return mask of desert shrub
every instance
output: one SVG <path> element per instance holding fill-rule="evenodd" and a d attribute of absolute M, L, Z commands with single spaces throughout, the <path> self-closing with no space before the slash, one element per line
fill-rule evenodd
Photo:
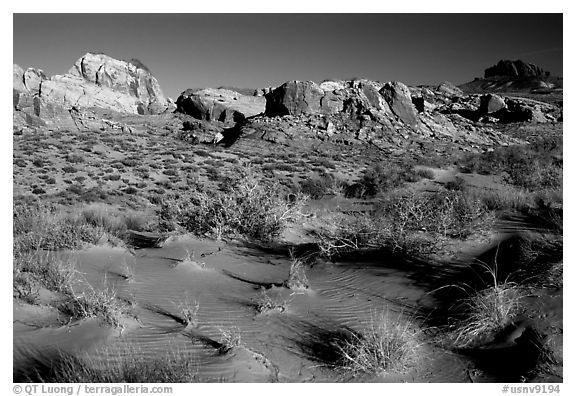
<path fill-rule="evenodd" d="M 339 369 L 349 371 L 354 374 L 361 373 L 378 374 L 383 372 L 392 373 L 402 373 L 418 365 L 422 343 L 419 338 L 421 332 L 413 322 L 401 316 L 394 319 L 390 313 L 386 312 L 373 319 L 368 328 L 361 331 L 351 331 L 349 336 L 342 345 L 338 345 L 339 353 L 341 357 L 337 365 Z"/>
<path fill-rule="evenodd" d="M 225 191 L 210 190 L 206 191 L 188 191 L 180 195 L 165 199 L 162 204 L 159 213 L 162 224 L 169 229 L 177 225 L 190 232 L 200 235 L 209 234 L 217 238 L 229 235 L 237 234 L 261 240 L 269 240 L 278 236 L 289 222 L 294 220 L 298 217 L 304 201 L 302 197 L 292 202 L 282 193 L 277 184 L 267 183 L 251 171 L 244 169 L 237 178 L 227 183 Z"/>
<path fill-rule="evenodd" d="M 442 241 L 451 238 L 464 239 L 472 234 L 490 229 L 495 218 L 480 201 L 461 192 L 443 190 L 433 193 L 428 193 L 399 190 L 384 197 L 375 205 L 374 212 L 369 214 L 340 215 L 331 220 L 331 225 L 316 231 L 319 247 L 324 255 L 329 256 L 343 252 L 369 248 L 384 248 L 414 254 L 425 254 L 434 252 L 441 245 Z"/>
<path fill-rule="evenodd" d="M 207 151 L 198 149 L 200 150 L 195 150 L 194 152 L 197 156 L 204 157 L 208 157 L 211 155 Z"/>
<path fill-rule="evenodd" d="M 141 161 L 136 158 L 124 158 L 126 159 L 121 160 L 121 162 L 124 166 L 129 167 L 133 167 L 138 165 Z"/>
<path fill-rule="evenodd" d="M 454 179 L 444 183 L 444 188 L 448 190 L 461 191 L 465 190 L 466 186 L 466 183 L 463 177 L 457 175 Z"/>
<path fill-rule="evenodd" d="M 84 159 L 82 155 L 76 154 L 68 154 L 66 158 L 67 161 L 71 163 L 80 163 L 84 162 Z"/>
<path fill-rule="evenodd" d="M 72 166 L 64 166 L 62 169 L 63 172 L 66 173 L 75 173 L 79 170 Z"/>
<path fill-rule="evenodd" d="M 327 173 L 322 173 L 318 178 L 307 178 L 300 182 L 298 188 L 299 192 L 308 196 L 313 199 L 320 199 L 326 195 L 344 195 L 345 192 L 348 186 L 342 181 L 332 175 Z"/>
<path fill-rule="evenodd" d="M 138 189 L 133 186 L 129 186 L 122 190 L 125 193 L 130 195 L 135 194 L 138 192 Z"/>
<path fill-rule="evenodd" d="M 433 193 L 418 193 L 410 191 L 406 192 L 399 191 L 384 197 L 380 202 L 376 210 L 381 212 L 387 217 L 392 228 L 392 233 L 400 238 L 409 232 L 422 231 L 438 236 L 464 239 L 474 232 L 491 226 L 493 219 L 489 214 L 485 206 L 477 199 L 459 191 L 441 190 Z"/>
<path fill-rule="evenodd" d="M 385 224 L 383 216 L 373 216 L 366 214 L 351 216 L 343 214 L 338 214 L 326 219 L 329 224 L 325 227 L 321 227 L 314 232 L 321 254 L 327 257 L 331 257 L 338 254 L 351 251 L 368 248 L 379 248 L 385 246 L 389 237 L 389 226 Z"/>
<path fill-rule="evenodd" d="M 416 174 L 416 175 L 422 178 L 424 178 L 432 180 L 435 178 L 435 174 L 433 170 L 429 169 L 419 169 L 415 172 Z"/>
<path fill-rule="evenodd" d="M 387 164 L 379 163 L 366 169 L 362 178 L 359 183 L 362 188 L 360 189 L 356 189 L 356 192 L 362 191 L 364 196 L 370 197 L 390 190 L 401 186 L 408 182 L 418 181 L 419 178 L 414 169 L 413 164 L 407 163 L 397 164 L 389 163 Z"/>

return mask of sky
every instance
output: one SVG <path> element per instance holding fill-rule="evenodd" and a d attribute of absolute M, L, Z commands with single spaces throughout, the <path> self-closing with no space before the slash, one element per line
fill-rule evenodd
<path fill-rule="evenodd" d="M 245 88 L 276 86 L 288 80 L 310 80 L 318 82 L 328 78 L 343 79 L 358 77 L 382 81 L 401 81 L 409 85 L 436 84 L 446 81 L 461 84 L 482 76 L 484 69 L 503 59 L 518 59 L 537 64 L 554 75 L 563 76 L 563 14 L 253 14 L 13 14 L 13 62 L 23 67 L 39 68 L 49 75 L 66 73 L 78 58 L 88 52 L 102 52 L 119 59 L 137 58 L 150 69 L 159 82 L 165 95 L 175 98 L 187 88 L 230 86 Z"/>

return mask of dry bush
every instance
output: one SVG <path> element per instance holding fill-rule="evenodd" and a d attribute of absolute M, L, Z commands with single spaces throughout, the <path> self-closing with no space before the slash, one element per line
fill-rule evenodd
<path fill-rule="evenodd" d="M 305 199 L 303 195 L 296 195 L 291 202 L 281 190 L 277 184 L 266 182 L 250 170 L 245 170 L 238 178 L 230 181 L 224 191 L 211 190 L 207 191 L 189 191 L 184 194 L 165 199 L 162 203 L 159 213 L 162 226 L 168 229 L 173 229 L 175 224 L 187 231 L 203 236 L 207 234 L 217 238 L 236 234 L 264 241 L 271 240 L 279 236 L 288 224 L 300 218 Z"/>
<path fill-rule="evenodd" d="M 371 249 L 384 248 L 412 254 L 425 254 L 433 252 L 441 246 L 442 241 L 451 238 L 464 239 L 476 233 L 485 232 L 491 228 L 495 219 L 493 214 L 478 200 L 460 191 L 451 191 L 443 190 L 433 193 L 418 192 L 398 190 L 383 197 L 376 206 L 374 212 L 369 214 L 341 215 L 334 216 L 329 226 L 315 232 L 321 252 L 328 257 L 338 253 L 363 249 Z"/>

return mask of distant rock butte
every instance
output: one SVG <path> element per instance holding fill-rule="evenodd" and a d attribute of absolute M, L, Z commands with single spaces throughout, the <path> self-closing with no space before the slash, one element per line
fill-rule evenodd
<path fill-rule="evenodd" d="M 500 60 L 497 64 L 485 70 L 484 77 L 487 78 L 497 76 L 503 76 L 519 78 L 534 77 L 540 78 L 547 77 L 551 74 L 543 70 L 542 68 L 531 63 L 526 63 L 520 60 L 513 61 L 509 60 Z"/>

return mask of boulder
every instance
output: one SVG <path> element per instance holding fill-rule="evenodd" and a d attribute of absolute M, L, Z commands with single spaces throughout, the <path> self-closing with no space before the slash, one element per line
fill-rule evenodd
<path fill-rule="evenodd" d="M 233 122 L 238 122 L 255 115 L 265 112 L 266 100 L 261 96 L 247 96 L 234 91 L 223 89 L 213 89 L 209 88 L 197 91 L 190 89 L 183 92 L 176 101 L 176 105 L 177 111 L 191 116 L 197 119 L 210 121 Z"/>
<path fill-rule="evenodd" d="M 439 85 L 436 89 L 436 91 L 446 96 L 453 97 L 457 96 L 455 97 L 463 96 L 464 94 L 462 90 L 453 84 L 449 82 L 443 82 L 443 83 Z"/>
<path fill-rule="evenodd" d="M 384 85 L 380 92 L 388 104 L 393 113 L 402 121 L 406 124 L 412 126 L 416 126 L 418 120 L 414 105 L 413 105 L 409 89 L 403 83 L 397 82 L 389 82 Z"/>
<path fill-rule="evenodd" d="M 324 95 L 324 91 L 315 83 L 310 81 L 303 82 L 299 81 L 290 81 L 283 84 L 269 93 L 265 95 L 266 99 L 266 106 L 265 113 L 269 116 L 297 115 L 305 113 L 321 113 L 321 99 Z"/>
<path fill-rule="evenodd" d="M 488 94 L 480 97 L 480 105 L 478 110 L 481 115 L 486 115 L 494 113 L 506 108 L 506 104 L 505 100 L 501 97 L 497 95 L 492 94 Z"/>

